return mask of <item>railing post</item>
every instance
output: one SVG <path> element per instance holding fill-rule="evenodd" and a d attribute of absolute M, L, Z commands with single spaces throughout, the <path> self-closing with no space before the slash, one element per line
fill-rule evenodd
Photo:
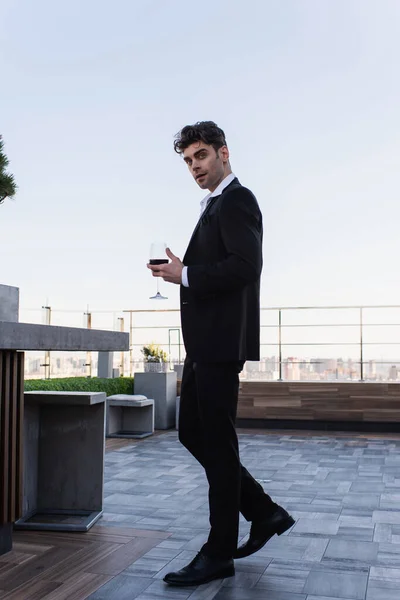
<path fill-rule="evenodd" d="M 282 312 L 279 308 L 279 324 L 278 328 L 279 338 L 279 376 L 278 381 L 282 381 Z"/>
<path fill-rule="evenodd" d="M 133 316 L 132 311 L 130 311 L 129 316 L 130 319 L 129 332 L 130 341 L 129 346 L 130 368 L 129 372 L 131 378 L 133 374 Z"/>
<path fill-rule="evenodd" d="M 171 363 L 171 348 L 174 344 L 171 343 L 171 332 L 177 332 L 178 336 L 178 357 L 179 365 L 181 362 L 181 345 L 180 328 L 169 328 L 168 331 L 168 345 L 170 361 Z"/>
<path fill-rule="evenodd" d="M 124 353 L 125 352 L 121 351 L 120 358 L 120 377 L 123 377 L 124 375 Z M 124 317 L 118 317 L 118 319 L 120 322 L 120 332 L 125 332 Z"/>
<path fill-rule="evenodd" d="M 91 378 L 92 376 L 92 359 L 91 352 L 88 351 L 86 355 L 86 361 L 87 373 L 87 377 Z M 89 306 L 87 306 L 87 312 L 83 313 L 86 317 L 86 325 L 87 329 L 91 329 L 92 327 L 92 314 L 89 310 Z"/>
<path fill-rule="evenodd" d="M 360 381 L 364 381 L 364 371 L 363 364 L 364 366 L 363 355 L 363 309 L 364 308 L 360 307 Z"/>
<path fill-rule="evenodd" d="M 45 353 L 45 357 L 44 362 L 39 366 L 45 367 L 45 373 L 44 378 L 46 379 L 50 379 L 51 370 L 50 355 L 50 351 L 46 351 Z M 51 325 L 51 307 L 46 305 L 41 308 L 45 310 L 45 316 L 44 320 L 46 325 Z"/>

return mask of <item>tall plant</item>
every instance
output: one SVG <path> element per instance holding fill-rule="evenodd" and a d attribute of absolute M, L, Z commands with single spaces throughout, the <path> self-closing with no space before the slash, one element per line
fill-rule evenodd
<path fill-rule="evenodd" d="M 11 198 L 15 195 L 17 190 L 17 186 L 13 175 L 6 172 L 6 169 L 9 164 L 9 160 L 4 152 L 4 144 L 1 134 L 0 136 L 0 204 L 3 203 L 6 198 Z"/>

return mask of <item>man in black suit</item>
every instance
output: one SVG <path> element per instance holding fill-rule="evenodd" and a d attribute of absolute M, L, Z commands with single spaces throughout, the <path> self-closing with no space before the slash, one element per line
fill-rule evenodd
<path fill-rule="evenodd" d="M 258 550 L 275 534 L 281 534 L 294 524 L 292 517 L 282 508 L 275 504 L 240 462 L 235 424 L 240 373 L 246 360 L 259 360 L 260 305 L 259 300 L 262 263 L 262 217 L 256 198 L 250 190 L 242 186 L 231 170 L 224 132 L 213 122 L 206 121 L 184 127 L 175 139 L 175 150 L 182 156 L 198 185 L 210 192 L 201 204 L 201 215 L 182 262 L 168 249 L 170 264 L 150 267 L 154 276 L 162 277 L 165 281 L 181 285 L 181 313 L 182 331 L 187 354 L 182 377 L 179 428 L 179 440 L 203 466 L 209 483 L 210 531 L 208 540 L 192 562 L 178 572 L 168 573 L 164 580 L 171 585 L 195 585 L 234 575 L 234 559 L 247 556 Z M 248 542 L 237 549 L 239 510 L 252 523 Z"/>

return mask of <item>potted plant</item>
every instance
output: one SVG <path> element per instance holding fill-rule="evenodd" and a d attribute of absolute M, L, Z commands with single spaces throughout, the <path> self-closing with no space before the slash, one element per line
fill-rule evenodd
<path fill-rule="evenodd" d="M 143 347 L 141 351 L 144 357 L 144 372 L 166 372 L 168 369 L 168 361 L 167 353 L 161 349 L 159 345 L 154 344 L 150 344 Z"/>
<path fill-rule="evenodd" d="M 144 358 L 144 372 L 135 372 L 134 385 L 134 393 L 143 395 L 150 399 L 154 399 L 154 417 L 155 429 L 170 429 L 175 427 L 176 411 L 177 383 L 177 376 L 176 372 L 169 369 L 169 365 L 167 353 L 161 349 L 159 345 L 152 344 L 141 347 L 141 352 Z"/>

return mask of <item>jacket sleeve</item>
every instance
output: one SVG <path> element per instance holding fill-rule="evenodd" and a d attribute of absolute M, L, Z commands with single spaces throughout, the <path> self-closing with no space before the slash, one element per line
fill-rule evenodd
<path fill-rule="evenodd" d="M 220 230 L 227 256 L 216 264 L 189 266 L 187 274 L 188 276 L 189 288 L 195 292 L 206 293 L 222 293 L 241 289 L 259 278 L 262 270 L 262 216 L 257 202 L 253 194 L 244 187 L 227 192 L 223 197 L 219 217 Z"/>

